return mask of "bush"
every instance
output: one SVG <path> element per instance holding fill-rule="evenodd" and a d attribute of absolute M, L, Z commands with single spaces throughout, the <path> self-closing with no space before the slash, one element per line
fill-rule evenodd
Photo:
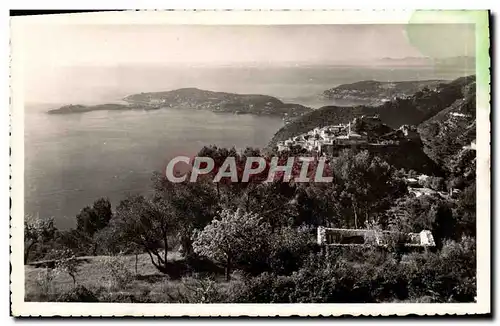
<path fill-rule="evenodd" d="M 47 268 L 38 273 L 35 281 L 39 291 L 36 295 L 36 301 L 49 301 L 53 297 L 54 293 L 54 280 L 58 273 L 56 270 Z"/>
<path fill-rule="evenodd" d="M 374 302 L 370 290 L 370 284 L 364 279 L 358 280 L 359 270 L 355 269 L 355 265 L 342 260 L 332 263 L 329 258 L 319 254 L 314 254 L 309 258 L 304 267 L 288 276 L 269 273 L 263 273 L 257 277 L 247 279 L 242 286 L 231 291 L 233 301 L 238 302 L 267 303 L 325 303 L 340 302 L 344 303 L 351 302 Z"/>
<path fill-rule="evenodd" d="M 281 275 L 289 275 L 293 272 L 298 270 L 311 251 L 316 245 L 310 229 L 306 227 L 295 228 L 291 227 L 277 229 L 269 238 L 269 249 L 268 263 L 271 271 L 276 274 Z"/>
<path fill-rule="evenodd" d="M 476 260 L 475 239 L 463 237 L 460 242 L 450 241 L 445 242 L 441 251 L 437 253 L 414 253 L 404 256 L 401 263 L 401 272 L 407 279 L 410 300 L 414 301 L 418 298 L 425 297 L 429 297 L 434 302 L 472 302 L 476 294 Z"/>
<path fill-rule="evenodd" d="M 200 274 L 195 274 L 192 276 L 182 278 L 180 282 L 165 281 L 161 286 L 159 297 L 155 295 L 154 302 L 177 303 L 209 303 L 228 302 L 227 297 L 222 285 L 213 277 Z"/>
<path fill-rule="evenodd" d="M 187 303 L 209 303 L 224 302 L 223 297 L 220 286 L 213 277 L 203 277 L 201 278 L 184 278 L 182 281 L 183 286 L 187 289 L 184 299 Z"/>
<path fill-rule="evenodd" d="M 289 295 L 289 291 L 284 291 L 287 287 L 292 289 L 296 286 L 290 276 L 279 276 L 268 272 L 264 272 L 258 276 L 246 279 L 243 283 L 232 284 L 228 289 L 230 301 L 238 303 L 286 303 L 290 302 Z"/>
<path fill-rule="evenodd" d="M 57 301 L 62 302 L 99 302 L 97 297 L 89 290 L 85 287 L 81 285 L 79 285 L 67 291 L 60 295 L 57 299 Z"/>
<path fill-rule="evenodd" d="M 54 225 L 54 218 L 43 219 L 29 215 L 24 218 L 24 244 L 25 248 L 24 253 L 24 264 L 27 264 L 28 260 L 32 258 L 32 253 L 35 249 L 35 258 L 40 258 L 45 253 L 47 244 L 53 241 L 57 230 Z"/>
<path fill-rule="evenodd" d="M 262 252 L 270 233 L 270 229 L 269 224 L 262 222 L 262 219 L 257 215 L 244 212 L 240 209 L 233 211 L 229 209 L 223 209 L 220 214 L 219 218 L 215 219 L 200 232 L 195 232 L 193 236 L 193 248 L 195 253 L 210 259 L 225 266 L 226 273 L 226 280 L 229 281 L 232 269 L 235 264 L 247 263 L 259 259 L 254 259 Z"/>
<path fill-rule="evenodd" d="M 58 271 L 65 272 L 71 277 L 73 281 L 73 285 L 76 285 L 76 276 L 78 272 L 78 265 L 79 263 L 75 256 L 71 250 L 66 250 L 61 252 L 61 256 L 62 258 L 56 262 L 56 268 Z"/>
<path fill-rule="evenodd" d="M 472 302 L 476 294 L 475 243 L 472 238 L 463 238 L 460 242 L 446 241 L 441 251 L 435 253 L 428 251 L 406 254 L 399 260 L 397 254 L 378 249 L 360 251 L 356 249 L 340 248 L 310 255 L 299 270 L 289 275 L 280 275 L 266 272 L 256 277 L 249 277 L 242 283 L 231 284 L 227 294 L 231 302 L 254 303 L 358 303 L 408 301 L 415 302 Z"/>
<path fill-rule="evenodd" d="M 126 265 L 125 261 L 122 257 L 118 256 L 105 257 L 101 261 L 109 275 L 111 279 L 111 287 L 121 289 L 127 287 L 134 278 L 132 273 Z"/>

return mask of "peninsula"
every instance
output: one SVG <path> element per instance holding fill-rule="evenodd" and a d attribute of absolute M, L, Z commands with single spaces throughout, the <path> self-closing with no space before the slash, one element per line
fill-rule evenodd
<path fill-rule="evenodd" d="M 93 111 L 117 111 L 138 110 L 142 110 L 146 111 L 159 109 L 161 106 L 143 105 L 117 104 L 112 103 L 107 104 L 91 105 L 90 106 L 84 105 L 66 105 L 61 107 L 57 109 L 53 109 L 48 111 L 49 114 L 68 114 L 81 113 Z"/>
<path fill-rule="evenodd" d="M 326 90 L 320 95 L 323 99 L 332 100 L 336 100 L 340 99 L 344 100 L 359 101 L 365 102 L 369 105 L 379 105 L 397 98 L 407 98 L 420 91 L 435 90 L 447 81 L 437 80 L 411 81 L 391 82 L 368 80 L 348 84 L 343 84 Z"/>
<path fill-rule="evenodd" d="M 183 88 L 177 90 L 162 92 L 154 92 L 134 94 L 124 98 L 128 103 L 143 105 L 159 105 L 163 107 L 171 107 L 184 109 L 205 110 L 228 113 L 279 116 L 286 120 L 296 118 L 313 110 L 300 104 L 285 103 L 274 97 L 265 95 L 253 94 L 239 94 L 204 90 L 196 88 Z"/>
<path fill-rule="evenodd" d="M 114 111 L 135 110 L 154 110 L 162 108 L 174 108 L 192 110 L 206 110 L 214 112 L 240 114 L 250 114 L 257 115 L 278 116 L 282 118 L 286 121 L 291 121 L 313 110 L 310 108 L 299 104 L 285 103 L 272 96 L 253 94 L 238 94 L 203 90 L 195 88 L 184 88 L 171 91 L 142 93 L 130 95 L 122 99 L 129 104 L 103 104 L 90 106 L 82 105 L 67 105 L 60 108 L 48 111 L 49 114 L 61 114 L 82 113 L 91 111 L 110 110 Z"/>

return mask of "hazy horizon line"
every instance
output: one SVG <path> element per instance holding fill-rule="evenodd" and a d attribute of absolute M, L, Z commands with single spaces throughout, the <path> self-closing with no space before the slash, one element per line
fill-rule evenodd
<path fill-rule="evenodd" d="M 424 56 L 420 57 L 413 56 L 407 57 L 383 57 L 375 59 L 359 60 L 352 61 L 342 60 L 321 62 L 313 61 L 228 61 L 201 61 L 187 62 L 183 61 L 175 62 L 159 62 L 155 63 L 147 62 L 132 62 L 109 64 L 81 63 L 77 65 L 62 65 L 58 68 L 89 67 L 109 67 L 132 66 L 146 66 L 163 67 L 180 66 L 184 67 L 189 66 L 216 66 L 214 67 L 226 66 L 294 66 L 365 66 L 383 61 L 394 60 L 394 61 L 415 60 L 429 60 L 429 64 L 433 64 L 433 61 L 439 61 L 455 59 L 475 59 L 476 55 L 470 55 L 466 56 L 460 56 L 440 57 L 440 58 Z"/>

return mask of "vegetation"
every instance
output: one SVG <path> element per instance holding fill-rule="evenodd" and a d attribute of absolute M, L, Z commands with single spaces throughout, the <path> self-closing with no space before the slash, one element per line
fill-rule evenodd
<path fill-rule="evenodd" d="M 389 302 L 405 301 L 420 302 L 453 302 L 472 301 L 475 295 L 475 183 L 464 180 L 461 193 L 456 199 L 431 196 L 414 197 L 407 192 L 401 171 L 366 151 L 345 150 L 336 157 L 331 157 L 328 163 L 334 173 L 334 183 L 298 183 L 277 181 L 269 183 L 213 183 L 207 178 L 195 183 L 170 183 L 160 175 L 153 176 L 155 194 L 149 198 L 141 196 L 127 198 L 120 202 L 107 223 L 108 204 L 104 198 L 78 215 L 80 227 L 74 230 L 53 232 L 53 239 L 38 247 L 32 256 L 58 260 L 54 274 L 43 269 L 44 282 L 36 282 L 37 265 L 27 266 L 27 300 L 97 300 L 107 302 Z M 320 225 L 341 228 L 373 228 L 405 232 L 431 231 L 437 242 L 436 250 L 412 251 L 396 246 L 364 248 L 322 249 L 315 243 L 316 227 Z M 208 146 L 201 151 L 220 158 L 234 151 Z M 428 182 L 446 188 L 449 180 L 436 177 Z M 97 252 L 108 256 L 94 256 L 94 241 L 99 243 Z M 79 241 L 66 241 L 71 236 L 76 236 Z M 88 241 L 84 251 L 80 241 Z M 64 255 L 57 250 L 68 249 Z M 77 252 L 75 257 L 70 250 Z"/>
<path fill-rule="evenodd" d="M 458 80 L 453 83 L 455 87 L 460 89 L 462 96 L 454 101 L 451 105 L 419 125 L 418 129 L 421 136 L 426 154 L 437 163 L 443 166 L 450 172 L 463 168 L 464 160 L 470 162 L 471 158 L 470 150 L 464 150 L 463 148 L 471 144 L 476 138 L 476 114 L 475 116 L 476 86 L 475 79 L 471 79 L 466 82 L 463 80 Z M 459 173 L 464 171 L 456 171 Z"/>
<path fill-rule="evenodd" d="M 411 125 L 417 125 L 421 123 L 454 104 L 455 102 L 464 98 L 464 91 L 475 86 L 475 76 L 462 77 L 448 84 L 441 84 L 434 90 L 424 89 L 406 98 L 397 98 L 378 106 L 364 106 L 348 107 L 326 106 L 318 109 L 306 114 L 281 128 L 275 135 L 269 144 L 273 145 L 279 141 L 283 141 L 318 127 L 348 122 L 359 116 L 366 115 L 378 115 L 384 123 L 393 128 L 397 128 L 402 125 L 406 124 Z"/>
<path fill-rule="evenodd" d="M 238 94 L 203 90 L 195 88 L 184 88 L 171 91 L 134 94 L 127 96 L 124 100 L 131 103 L 140 104 L 162 103 L 164 105 L 170 107 L 176 107 L 184 109 L 208 110 L 216 112 L 227 112 L 239 114 L 273 115 L 285 117 L 297 117 L 312 110 L 310 108 L 297 104 L 285 103 L 274 97 L 265 95 L 251 94 Z"/>
<path fill-rule="evenodd" d="M 252 256 L 262 250 L 270 233 L 270 229 L 268 225 L 264 224 L 258 216 L 247 213 L 243 213 L 241 209 L 235 212 L 225 209 L 220 214 L 220 218 L 215 219 L 200 232 L 194 234 L 195 240 L 193 244 L 195 253 L 208 258 L 225 265 L 225 270 L 226 280 L 229 281 L 233 262 L 245 262 L 252 259 Z"/>
<path fill-rule="evenodd" d="M 26 301 L 103 302 L 175 302 L 182 303 L 249 302 L 255 303 L 338 302 L 472 302 L 476 295 L 476 209 L 475 152 L 471 150 L 453 152 L 446 164 L 446 169 L 428 177 L 421 185 L 435 190 L 417 197 L 408 191 L 407 178 L 418 178 L 418 172 L 393 164 L 401 153 L 378 153 L 352 148 L 327 156 L 326 163 L 333 179 L 331 183 L 307 183 L 285 182 L 281 173 L 273 182 L 262 182 L 268 171 L 252 176 L 248 182 L 233 182 L 227 177 L 216 183 L 212 182 L 213 175 L 202 175 L 197 182 L 172 183 L 157 172 L 152 176 L 152 194 L 148 196 L 131 196 L 120 201 L 114 208 L 106 198 L 99 199 L 76 215 L 77 227 L 71 230 L 57 230 L 51 220 L 27 218 L 25 222 Z M 319 246 L 315 239 L 318 226 L 353 229 L 370 229 L 393 231 L 397 234 L 427 230 L 433 234 L 436 244 L 434 248 L 402 248 L 395 239 L 390 239 L 387 246 L 362 246 L 329 247 Z M 268 163 L 270 156 L 279 155 L 281 163 L 296 152 L 277 153 L 250 148 L 242 150 L 206 146 L 197 155 L 214 158 L 216 171 L 228 155 L 234 157 L 240 169 L 248 156 L 262 156 Z M 461 92 L 464 86 L 463 81 L 455 86 Z M 313 155 L 302 151 L 300 155 Z"/>
<path fill-rule="evenodd" d="M 94 111 L 114 111 L 137 110 L 152 110 L 159 109 L 159 106 L 144 105 L 128 105 L 112 103 L 107 104 L 103 104 L 87 106 L 88 105 L 66 105 L 56 109 L 49 110 L 47 113 L 50 114 L 65 114 L 82 113 Z"/>
<path fill-rule="evenodd" d="M 54 235 L 56 231 L 53 219 L 42 220 L 42 219 L 32 216 L 26 216 L 24 222 L 24 238 L 25 242 L 24 245 L 25 249 L 24 254 L 24 263 L 26 263 L 30 257 L 29 255 L 35 246 L 39 246 L 38 250 L 43 250 L 43 245 L 53 239 Z"/>
<path fill-rule="evenodd" d="M 362 81 L 349 84 L 344 84 L 327 90 L 323 92 L 322 96 L 327 99 L 347 99 L 368 101 L 373 104 L 381 104 L 385 100 L 410 96 L 424 89 L 434 89 L 445 82 L 440 80 L 414 81 L 390 82 L 383 82 L 370 80 L 368 81 Z"/>

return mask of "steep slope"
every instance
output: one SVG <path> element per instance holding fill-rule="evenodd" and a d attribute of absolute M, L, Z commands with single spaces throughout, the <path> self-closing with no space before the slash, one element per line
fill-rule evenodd
<path fill-rule="evenodd" d="M 369 143 L 384 143 L 388 146 L 363 146 L 351 147 L 351 150 L 363 150 L 367 149 L 370 153 L 379 157 L 393 166 L 398 169 L 413 170 L 423 174 L 440 176 L 443 175 L 443 170 L 423 152 L 423 145 L 415 127 L 406 125 L 398 129 L 394 129 L 374 118 L 355 118 L 351 124 L 352 130 L 359 134 L 366 135 Z"/>
<path fill-rule="evenodd" d="M 463 90 L 465 86 L 475 82 L 475 76 L 463 77 L 446 84 L 440 84 L 433 90 L 427 89 L 420 91 L 409 97 L 404 99 L 398 98 L 390 101 L 378 106 L 364 106 L 348 107 L 326 106 L 306 114 L 283 127 L 276 133 L 270 143 L 271 147 L 278 141 L 285 140 L 305 132 L 319 126 L 320 127 L 333 124 L 346 123 L 358 116 L 365 115 L 373 115 L 378 114 L 381 120 L 386 124 L 393 128 L 399 128 L 402 124 L 417 125 L 428 119 L 443 110 L 449 107 L 458 100 L 462 99 L 464 95 Z"/>
<path fill-rule="evenodd" d="M 430 118 L 421 123 L 418 127 L 424 146 L 424 150 L 430 158 L 440 165 L 445 166 L 450 173 L 457 169 L 457 165 L 468 164 L 462 160 L 466 157 L 474 158 L 476 154 L 472 155 L 466 153 L 470 151 L 471 143 L 476 141 L 476 84 L 474 79 L 466 83 L 457 83 L 461 88 L 462 97 L 453 102 L 451 105 Z"/>

